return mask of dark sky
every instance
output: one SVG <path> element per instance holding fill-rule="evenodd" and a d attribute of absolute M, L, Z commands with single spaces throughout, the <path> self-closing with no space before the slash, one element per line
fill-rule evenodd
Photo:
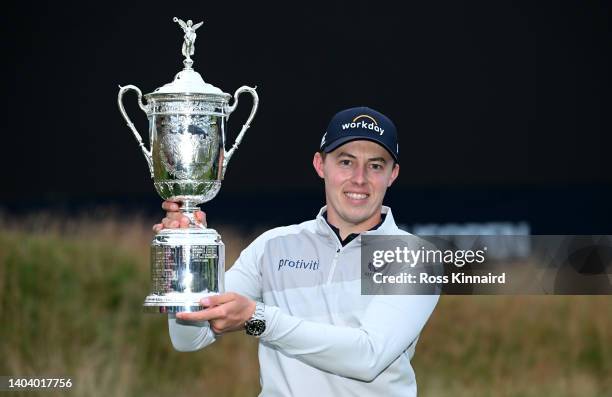
<path fill-rule="evenodd" d="M 386 5 L 380 2 L 243 2 L 138 2 L 18 3 L 2 10 L 4 110 L 1 147 L 2 184 L 0 199 L 33 194 L 155 194 L 143 158 L 115 103 L 119 85 L 136 84 L 145 94 L 170 81 L 181 68 L 182 33 L 172 16 L 205 22 L 198 31 L 194 67 L 207 81 L 232 94 L 240 85 L 257 85 L 261 107 L 237 154 L 230 163 L 223 189 L 231 193 L 311 188 L 319 185 L 310 163 L 329 118 L 339 109 L 367 104 L 391 117 L 399 128 L 402 168 L 398 186 L 451 186 L 605 184 L 612 182 L 611 51 L 610 4 L 596 1 L 555 2 L 471 1 L 447 1 Z M 142 135 L 148 135 L 146 119 L 131 95 L 126 97 L 127 109 Z M 246 117 L 250 101 L 244 99 L 228 127 L 231 141 Z"/>

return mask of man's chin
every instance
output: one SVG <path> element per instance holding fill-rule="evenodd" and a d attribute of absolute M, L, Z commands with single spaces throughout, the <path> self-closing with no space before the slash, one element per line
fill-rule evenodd
<path fill-rule="evenodd" d="M 356 211 L 350 212 L 351 211 L 344 213 L 344 220 L 348 223 L 355 225 L 358 225 L 363 223 L 366 222 L 372 218 L 374 214 L 370 213 L 366 213 L 365 211 Z"/>

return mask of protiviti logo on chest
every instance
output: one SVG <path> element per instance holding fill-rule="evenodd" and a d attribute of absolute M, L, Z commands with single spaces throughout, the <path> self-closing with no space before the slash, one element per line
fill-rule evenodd
<path fill-rule="evenodd" d="M 306 270 L 310 270 L 314 271 L 319 269 L 319 260 L 305 260 L 299 259 L 295 260 L 285 259 L 280 259 L 278 263 L 278 272 L 283 268 L 299 269 Z"/>
<path fill-rule="evenodd" d="M 377 121 L 373 117 L 368 115 L 363 114 L 354 118 L 351 123 L 346 123 L 342 124 L 342 130 L 360 128 L 371 130 L 376 131 L 379 135 L 383 135 L 385 129 L 379 128 Z"/>

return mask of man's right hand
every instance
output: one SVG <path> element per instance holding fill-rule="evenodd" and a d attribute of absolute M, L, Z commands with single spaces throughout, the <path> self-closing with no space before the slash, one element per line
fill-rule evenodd
<path fill-rule="evenodd" d="M 152 229 L 156 234 L 165 228 L 187 228 L 189 225 L 189 219 L 179 211 L 179 203 L 167 200 L 162 203 L 162 209 L 166 210 L 166 217 L 162 219 L 161 223 L 155 224 Z M 196 220 L 201 223 L 206 227 L 206 217 L 205 213 L 201 211 L 197 211 L 195 214 Z"/>

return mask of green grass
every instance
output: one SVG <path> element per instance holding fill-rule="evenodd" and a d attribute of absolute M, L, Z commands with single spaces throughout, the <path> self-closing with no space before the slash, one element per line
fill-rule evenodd
<path fill-rule="evenodd" d="M 176 353 L 170 345 L 165 315 L 143 315 L 140 307 L 149 287 L 149 246 L 152 220 L 134 219 L 119 221 L 114 217 L 61 221 L 39 215 L 9 222 L 0 220 L 0 375 L 41 376 L 70 376 L 73 382 L 72 396 L 170 396 L 181 395 L 241 396 L 258 395 L 257 342 L 238 333 L 223 336 L 211 347 L 195 353 Z M 484 296 L 444 296 L 422 334 L 413 361 L 421 396 L 612 396 L 612 296 L 528 296 L 524 297 Z M 232 262 L 254 236 L 245 236 L 232 229 L 219 227 L 227 248 L 228 263 Z M 38 394 L 48 396 L 62 394 L 46 391 Z"/>

